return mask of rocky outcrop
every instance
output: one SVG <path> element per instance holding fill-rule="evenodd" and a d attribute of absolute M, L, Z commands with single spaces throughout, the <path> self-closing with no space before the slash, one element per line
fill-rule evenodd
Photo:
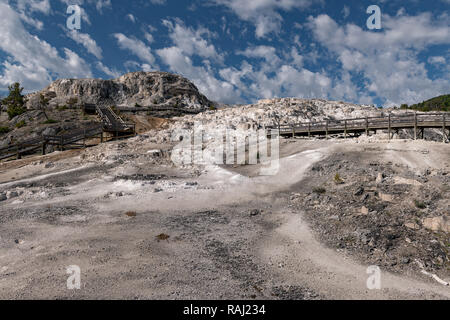
<path fill-rule="evenodd" d="M 91 79 L 61 79 L 55 81 L 42 91 L 29 95 L 28 100 L 27 107 L 33 109 L 39 107 L 39 98 L 41 93 L 50 100 L 50 106 L 79 105 L 86 103 L 101 105 L 129 106 L 133 107 L 137 105 L 149 107 L 154 106 L 166 106 L 193 109 L 205 109 L 214 104 L 200 93 L 195 85 L 185 78 L 178 75 L 162 72 L 132 72 L 113 80 Z"/>

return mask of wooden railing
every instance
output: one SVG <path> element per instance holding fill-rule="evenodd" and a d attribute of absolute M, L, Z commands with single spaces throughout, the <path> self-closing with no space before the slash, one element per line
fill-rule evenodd
<path fill-rule="evenodd" d="M 398 115 L 390 114 L 379 117 L 351 118 L 351 119 L 314 121 L 298 123 L 270 126 L 269 129 L 278 129 L 281 136 L 314 135 L 325 135 L 342 133 L 346 136 L 350 133 L 357 133 L 364 132 L 368 135 L 370 131 L 383 130 L 388 130 L 390 139 L 393 130 L 406 129 L 414 129 L 414 138 L 417 139 L 418 131 L 427 128 L 437 128 L 443 130 L 443 141 L 446 141 L 446 129 L 450 127 L 450 113 L 446 112 L 440 113 L 411 113 Z"/>

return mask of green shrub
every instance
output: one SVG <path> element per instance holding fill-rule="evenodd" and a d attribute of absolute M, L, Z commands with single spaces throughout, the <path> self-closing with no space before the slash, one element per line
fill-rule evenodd
<path fill-rule="evenodd" d="M 417 200 L 414 200 L 414 203 L 417 208 L 421 209 L 425 209 L 427 207 L 425 203 L 421 201 Z"/>
<path fill-rule="evenodd" d="M 69 108 L 65 105 L 61 105 L 63 106 L 57 106 L 57 110 L 59 111 L 63 111 L 68 109 Z"/>
<path fill-rule="evenodd" d="M 13 118 L 26 112 L 26 109 L 23 107 L 15 105 L 12 105 L 7 108 L 7 112 L 9 117 L 9 119 L 13 119 Z"/>
<path fill-rule="evenodd" d="M 52 124 L 60 122 L 58 121 L 53 119 L 49 119 L 45 121 L 44 124 Z"/>
<path fill-rule="evenodd" d="M 337 184 L 343 184 L 344 182 L 339 173 L 336 173 L 335 177 L 334 178 L 334 182 Z"/>
<path fill-rule="evenodd" d="M 0 134 L 5 134 L 11 131 L 8 127 L 0 127 Z"/>
<path fill-rule="evenodd" d="M 26 126 L 26 122 L 23 120 L 21 121 L 17 123 L 16 123 L 15 127 L 16 125 L 16 128 L 21 128 L 25 126 Z"/>
<path fill-rule="evenodd" d="M 317 194 L 324 194 L 326 193 L 326 189 L 323 187 L 317 187 L 313 189 L 313 192 Z"/>

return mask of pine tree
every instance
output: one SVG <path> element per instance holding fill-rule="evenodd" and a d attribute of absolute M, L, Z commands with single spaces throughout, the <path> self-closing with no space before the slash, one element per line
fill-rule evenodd
<path fill-rule="evenodd" d="M 46 113 L 46 108 L 48 107 L 49 103 L 50 100 L 47 98 L 42 94 L 40 94 L 40 107 L 42 112 L 43 110 L 44 115 L 47 120 L 49 120 L 49 118 L 47 114 Z"/>
<path fill-rule="evenodd" d="M 9 95 L 2 100 L 2 104 L 7 106 L 7 112 L 10 119 L 15 117 L 26 112 L 26 108 L 24 107 L 25 103 L 25 98 L 22 94 L 23 89 L 18 82 L 8 87 L 9 91 Z"/>

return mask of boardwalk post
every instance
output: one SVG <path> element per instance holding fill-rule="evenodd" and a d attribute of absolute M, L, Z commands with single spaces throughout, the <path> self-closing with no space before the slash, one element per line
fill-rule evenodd
<path fill-rule="evenodd" d="M 42 147 L 42 155 L 46 155 L 46 145 L 47 145 L 46 141 L 44 141 Z"/>
<path fill-rule="evenodd" d="M 310 139 L 311 135 L 311 122 L 308 122 L 308 136 Z"/>
<path fill-rule="evenodd" d="M 17 145 L 17 160 L 20 160 L 21 159 L 20 146 L 21 145 Z"/>
<path fill-rule="evenodd" d="M 366 136 L 369 136 L 369 123 L 367 115 L 366 118 Z"/>
<path fill-rule="evenodd" d="M 292 126 L 292 138 L 295 138 L 295 128 L 296 127 Z"/>
<path fill-rule="evenodd" d="M 443 139 L 443 143 L 447 142 L 446 141 L 446 123 L 445 114 L 442 115 L 443 125 L 442 129 Z"/>
<path fill-rule="evenodd" d="M 414 115 L 414 140 L 417 140 L 417 128 L 418 130 L 417 121 L 417 112 L 415 112 Z"/>
<path fill-rule="evenodd" d="M 83 143 L 83 148 L 86 148 L 86 128 L 84 128 Z"/>
<path fill-rule="evenodd" d="M 329 122 L 330 121 L 326 120 L 326 139 L 328 139 L 328 130 Z"/>
<path fill-rule="evenodd" d="M 391 113 L 389 113 L 388 120 L 388 136 L 389 136 L 388 140 L 391 140 Z"/>
<path fill-rule="evenodd" d="M 102 144 L 104 141 L 103 132 L 103 128 L 101 131 L 101 133 L 100 140 Z"/>
<path fill-rule="evenodd" d="M 347 120 L 345 120 L 345 127 L 344 134 L 346 140 L 347 137 Z"/>

